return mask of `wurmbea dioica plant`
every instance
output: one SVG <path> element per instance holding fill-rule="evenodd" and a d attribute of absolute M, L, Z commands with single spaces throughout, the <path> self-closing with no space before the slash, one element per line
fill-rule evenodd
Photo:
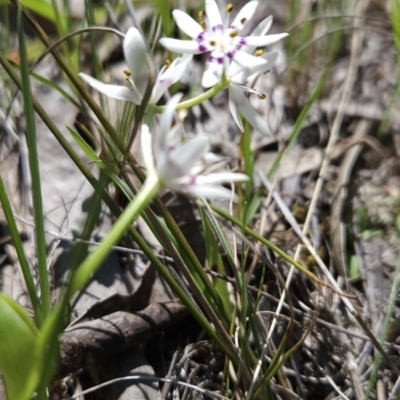
<path fill-rule="evenodd" d="M 173 125 L 175 110 L 194 106 L 224 89 L 229 89 L 229 106 L 234 119 L 243 132 L 240 112 L 254 128 L 265 134 L 269 133 L 269 128 L 249 103 L 248 94 L 263 96 L 251 87 L 252 81 L 272 68 L 277 56 L 277 52 L 267 53 L 255 49 L 274 43 L 287 35 L 266 35 L 272 21 L 270 17 L 266 19 L 247 37 L 239 35 L 255 12 L 258 1 L 249 1 L 230 25 L 229 16 L 232 6 L 228 5 L 224 23 L 214 0 L 206 0 L 206 9 L 200 25 L 182 11 L 174 10 L 173 15 L 180 29 L 193 39 L 188 41 L 166 38 L 161 39 L 161 44 L 169 50 L 185 54 L 162 68 L 155 80 L 144 118 L 149 125 L 155 112 L 163 111 L 160 120 L 160 128 L 151 135 L 149 126 L 141 121 L 136 121 L 141 127 L 141 142 L 146 178 L 143 185 L 119 216 L 102 242 L 71 274 L 71 279 L 62 298 L 51 312 L 46 315 L 39 331 L 32 327 L 29 319 L 16 304 L 5 296 L 0 296 L 0 314 L 2 322 L 0 332 L 0 371 L 3 375 L 10 399 L 29 400 L 33 391 L 39 387 L 38 399 L 45 398 L 48 365 L 53 363 L 57 335 L 62 328 L 65 310 L 74 293 L 81 290 L 124 234 L 131 226 L 132 222 L 157 195 L 161 187 L 195 196 L 238 200 L 237 196 L 220 184 L 245 181 L 250 178 L 243 173 L 213 172 L 222 159 L 209 152 L 209 139 L 205 135 L 183 140 L 182 125 Z M 129 28 L 123 43 L 124 55 L 129 68 L 126 73 L 127 87 L 103 83 L 86 74 L 80 73 L 82 79 L 97 90 L 111 97 L 143 106 L 150 74 L 147 62 L 148 57 L 144 40 L 136 28 Z M 210 51 L 202 79 L 202 85 L 209 90 L 195 98 L 181 102 L 181 95 L 176 95 L 162 108 L 156 105 L 168 88 L 181 79 L 194 54 L 198 54 Z M 213 317 L 213 307 L 207 314 L 212 322 L 212 327 L 203 315 L 160 262 L 159 271 L 196 318 L 236 365 L 240 360 L 224 327 L 219 320 Z M 208 277 L 202 278 L 203 269 L 197 270 L 199 278 L 210 293 L 214 304 L 229 326 L 229 320 L 226 316 L 225 308 L 209 283 Z M 31 363 L 21 369 L 20 361 L 27 353 Z M 156 266 L 157 260 L 150 248 L 146 254 Z M 0 184 L 0 197 L 3 201 L 7 196 Z M 27 63 L 25 59 L 24 75 L 29 83 Z M 8 209 L 8 216 L 12 215 L 11 207 L 2 201 L 3 207 Z M 68 71 L 68 67 L 59 58 L 59 63 Z M 188 260 L 196 264 L 187 250 Z M 15 223 L 14 238 L 19 237 Z M 108 203 L 112 208 L 112 201 L 107 195 Z M 200 291 L 197 295 L 198 300 L 204 293 Z M 202 304 L 206 311 L 208 302 Z M 31 93 L 26 88 L 24 94 Z"/>
<path fill-rule="evenodd" d="M 231 114 L 241 131 L 244 130 L 239 111 L 250 124 L 261 133 L 265 135 L 270 135 L 270 130 L 268 124 L 255 110 L 248 99 L 248 94 L 256 94 L 259 98 L 264 99 L 265 95 L 246 85 L 247 82 L 251 82 L 256 79 L 259 75 L 268 72 L 272 67 L 277 59 L 278 53 L 277 51 L 265 54 L 261 57 L 265 60 L 265 63 L 256 66 L 252 68 L 245 68 L 235 63 L 231 63 L 226 75 L 229 82 L 229 106 Z"/>
<path fill-rule="evenodd" d="M 147 52 L 145 43 L 138 29 L 133 27 L 128 30 L 123 42 L 123 51 L 129 70 L 125 70 L 126 79 L 129 87 L 120 85 L 106 84 L 84 73 L 79 73 L 80 77 L 96 90 L 108 96 L 119 100 L 130 101 L 137 105 L 141 104 L 146 88 L 148 82 L 149 70 L 146 60 L 146 56 Z M 158 74 L 154 85 L 149 103 L 154 104 L 158 102 L 171 85 L 180 80 L 188 65 L 192 58 L 192 55 L 185 55 L 184 57 L 175 59 L 170 65 L 164 65 Z"/>
<path fill-rule="evenodd" d="M 221 89 L 229 85 L 230 103 L 231 114 L 239 127 L 243 132 L 243 127 L 238 113 L 238 109 L 251 125 L 265 135 L 271 134 L 267 123 L 259 116 L 251 105 L 247 97 L 249 93 L 257 93 L 261 99 L 266 97 L 245 85 L 272 68 L 277 57 L 278 52 L 266 54 L 261 50 L 256 50 L 257 47 L 263 47 L 275 43 L 289 34 L 285 33 L 270 35 L 266 35 L 272 23 L 272 17 L 265 18 L 253 31 L 249 36 L 239 36 L 241 32 L 253 16 L 258 5 L 258 1 L 250 1 L 240 10 L 233 22 L 229 25 L 229 15 L 233 8 L 232 4 L 227 4 L 225 20 L 223 20 L 215 0 L 206 0 L 205 12 L 201 14 L 201 24 L 197 23 L 192 17 L 179 10 L 173 10 L 173 16 L 179 28 L 193 40 L 182 40 L 167 38 L 161 38 L 160 43 L 167 49 L 174 52 L 190 54 L 198 54 L 210 52 L 202 79 L 202 86 L 206 88 L 221 85 Z"/>
<path fill-rule="evenodd" d="M 266 96 L 250 87 L 259 76 L 271 70 L 278 56 L 278 52 L 265 53 L 262 49 L 257 48 L 273 44 L 287 36 L 287 33 L 267 35 L 272 23 L 272 17 L 267 17 L 247 36 L 239 36 L 241 32 L 253 16 L 258 5 L 258 1 L 251 1 L 242 8 L 231 24 L 229 24 L 229 16 L 233 6 L 228 4 L 224 23 L 215 0 L 206 0 L 205 12 L 201 14 L 201 24 L 197 23 L 192 17 L 179 10 L 173 10 L 173 16 L 180 29 L 193 40 L 183 40 L 168 38 L 160 38 L 160 43 L 170 51 L 182 53 L 185 55 L 163 66 L 156 78 L 149 104 L 156 104 L 169 87 L 180 80 L 192 59 L 192 55 L 210 52 L 202 78 L 202 86 L 211 89 L 198 97 L 177 105 L 178 108 L 187 108 L 200 103 L 225 88 L 229 89 L 229 108 L 238 127 L 244 131 L 239 112 L 256 129 L 264 135 L 270 135 L 270 130 L 267 123 L 255 110 L 249 100 L 249 94 L 255 94 L 262 99 Z M 146 46 L 140 32 L 135 28 L 129 28 L 123 43 L 124 55 L 129 68 L 126 72 L 128 87 L 104 83 L 84 73 L 80 73 L 81 78 L 98 91 L 110 97 L 139 104 L 143 98 L 149 74 L 146 58 Z"/>
<path fill-rule="evenodd" d="M 173 16 L 179 28 L 193 40 L 180 40 L 168 38 L 161 39 L 160 42 L 164 47 L 171 51 L 179 53 L 198 54 L 210 52 L 206 65 L 202 80 L 203 87 L 210 87 L 215 85 L 222 80 L 223 73 L 227 71 L 230 62 L 233 61 L 243 67 L 252 67 L 263 64 L 263 60 L 243 50 L 243 46 L 251 46 L 262 47 L 275 43 L 287 35 L 286 33 L 274 35 L 251 35 L 246 37 L 239 35 L 254 14 L 258 5 L 258 1 L 250 1 L 242 8 L 232 23 L 233 24 L 229 24 L 229 13 L 233 8 L 232 4 L 227 4 L 227 14 L 224 22 L 222 18 L 215 0 L 206 0 L 205 7 L 205 11 L 202 15 L 202 20 L 200 24 L 187 14 L 179 10 L 173 10 Z"/>
<path fill-rule="evenodd" d="M 207 136 L 199 136 L 183 142 L 181 125 L 171 128 L 175 108 L 182 96 L 177 93 L 167 104 L 160 122 L 160 128 L 155 136 L 158 149 L 157 157 L 153 156 L 151 135 L 147 125 L 142 125 L 142 153 L 148 175 L 153 175 L 160 185 L 175 191 L 208 198 L 232 198 L 232 192 L 218 185 L 221 183 L 246 181 L 249 177 L 240 173 L 208 173 L 211 163 L 221 161 L 218 157 L 208 152 L 209 140 Z"/>

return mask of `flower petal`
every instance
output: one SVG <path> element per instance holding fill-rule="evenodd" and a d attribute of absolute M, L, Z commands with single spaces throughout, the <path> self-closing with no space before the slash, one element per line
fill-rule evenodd
<path fill-rule="evenodd" d="M 237 30 L 235 31 L 240 31 L 244 28 L 247 23 L 253 16 L 256 10 L 258 5 L 258 1 L 250 1 L 244 5 L 235 18 L 230 27 L 232 29 Z"/>
<path fill-rule="evenodd" d="M 238 201 L 238 196 L 230 190 L 220 186 L 207 185 L 201 186 L 194 184 L 186 188 L 186 191 L 198 197 L 204 197 L 210 199 L 216 199 L 216 198 L 229 200 L 233 199 L 234 203 Z"/>
<path fill-rule="evenodd" d="M 226 160 L 227 158 L 216 154 L 211 152 L 207 152 L 203 157 L 204 164 L 207 166 L 210 166 L 217 163 L 221 163 L 221 162 Z"/>
<path fill-rule="evenodd" d="M 157 175 L 156 169 L 154 163 L 152 147 L 152 143 L 151 134 L 147 125 L 142 125 L 141 130 L 141 147 L 142 155 L 145 167 L 149 175 Z"/>
<path fill-rule="evenodd" d="M 193 39 L 197 39 L 200 34 L 204 32 L 203 28 L 194 19 L 184 12 L 180 10 L 174 10 L 172 14 L 174 19 L 180 30 Z"/>
<path fill-rule="evenodd" d="M 139 93 L 134 90 L 127 87 L 118 85 L 106 84 L 84 73 L 79 73 L 79 76 L 92 87 L 96 90 L 112 98 L 125 101 L 130 101 L 137 105 L 141 104 L 142 97 Z"/>
<path fill-rule="evenodd" d="M 233 54 L 233 61 L 243 67 L 248 68 L 264 65 L 267 62 L 260 57 L 254 56 L 247 53 L 243 51 L 239 50 Z"/>
<path fill-rule="evenodd" d="M 239 93 L 236 94 L 232 93 L 236 90 L 241 92 L 241 88 L 237 87 L 236 86 L 235 84 L 231 84 L 229 87 L 229 106 L 231 114 L 234 120 L 242 132 L 245 130 L 241 121 L 240 115 L 236 106 L 234 99 L 241 94 Z"/>
<path fill-rule="evenodd" d="M 170 152 L 170 158 L 178 168 L 182 171 L 181 175 L 187 174 L 190 170 L 200 159 L 209 146 L 209 138 L 206 136 L 198 136 L 184 143 L 180 146 Z"/>
<path fill-rule="evenodd" d="M 202 87 L 207 88 L 214 86 L 220 82 L 221 80 L 224 68 L 224 55 L 216 57 L 213 54 L 217 52 L 213 52 L 209 57 L 206 63 L 202 78 Z"/>
<path fill-rule="evenodd" d="M 256 28 L 252 31 L 251 36 L 264 36 L 269 30 L 272 24 L 273 20 L 273 16 L 271 15 L 270 15 L 258 24 Z"/>
<path fill-rule="evenodd" d="M 167 68 L 163 68 L 158 75 L 153 90 L 152 96 L 150 102 L 151 103 L 155 104 L 167 90 L 171 86 L 178 81 L 179 81 L 186 70 L 192 58 L 192 54 L 188 54 L 181 58 L 178 58 L 172 62 L 172 64 Z"/>
<path fill-rule="evenodd" d="M 217 30 L 222 30 L 223 26 L 222 25 L 222 18 L 217 4 L 215 0 L 206 0 L 205 7 L 206 12 L 206 16 L 210 25 L 208 29 L 215 32 Z"/>
<path fill-rule="evenodd" d="M 257 27 L 253 30 L 250 36 L 265 36 L 266 34 L 269 30 L 271 26 L 273 21 L 273 17 L 269 16 L 259 23 Z M 242 50 L 248 53 L 254 53 L 256 46 L 252 46 L 248 45 L 242 47 Z"/>
<path fill-rule="evenodd" d="M 170 145 L 167 141 L 169 131 L 170 131 L 174 116 L 175 112 L 175 107 L 180 101 L 183 95 L 182 93 L 178 93 L 172 97 L 168 102 L 165 107 L 165 109 L 161 117 L 160 122 L 160 127 L 158 135 L 159 151 L 162 152 L 168 152 Z"/>
<path fill-rule="evenodd" d="M 246 77 L 244 73 L 245 69 L 238 64 L 234 62 L 231 62 L 226 72 L 226 74 L 227 78 L 237 83 L 246 83 L 243 81 L 247 78 Z"/>
<path fill-rule="evenodd" d="M 230 92 L 233 102 L 235 102 L 237 107 L 240 111 L 244 118 L 256 129 L 261 133 L 267 136 L 271 135 L 271 133 L 267 123 L 264 120 L 256 111 L 245 94 L 245 91 L 236 85 L 234 89 L 230 88 Z"/>
<path fill-rule="evenodd" d="M 148 82 L 149 74 L 149 70 L 146 59 L 146 46 L 140 32 L 136 28 L 132 27 L 127 31 L 123 44 L 123 49 L 125 58 L 131 73 L 131 79 L 134 83 L 140 94 L 143 98 Z"/>
<path fill-rule="evenodd" d="M 288 33 L 282 33 L 278 34 L 262 36 L 248 36 L 244 38 L 245 42 L 246 45 L 254 47 L 262 47 L 273 44 L 277 42 L 287 36 L 288 36 Z"/>
<path fill-rule="evenodd" d="M 223 172 L 218 173 L 214 173 L 207 175 L 201 175 L 196 177 L 196 184 L 203 185 L 207 185 L 212 184 L 210 185 L 232 182 L 241 182 L 248 181 L 249 177 L 243 173 Z"/>
<path fill-rule="evenodd" d="M 165 47 L 167 50 L 178 53 L 194 54 L 198 54 L 206 52 L 211 50 L 210 46 L 205 42 L 199 42 L 192 40 L 183 40 L 168 38 L 161 38 L 159 41 L 161 45 Z"/>
<path fill-rule="evenodd" d="M 264 59 L 267 63 L 264 65 L 257 66 L 253 68 L 248 68 L 247 71 L 248 77 L 247 75 L 247 80 L 251 80 L 262 74 L 263 74 L 272 69 L 279 55 L 279 51 L 275 51 L 263 54 L 260 58 Z"/>
<path fill-rule="evenodd" d="M 172 149 L 179 145 L 182 141 L 182 137 L 184 131 L 182 123 L 178 123 L 173 126 L 168 132 L 166 136 L 167 145 L 169 149 Z"/>

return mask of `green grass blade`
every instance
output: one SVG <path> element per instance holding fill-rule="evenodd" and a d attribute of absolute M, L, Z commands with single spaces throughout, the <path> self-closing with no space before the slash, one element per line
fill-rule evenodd
<path fill-rule="evenodd" d="M 50 294 L 47 269 L 46 244 L 44 229 L 44 218 L 42 204 L 41 186 L 36 141 L 36 136 L 34 115 L 28 62 L 27 58 L 21 7 L 19 7 L 18 14 L 18 31 L 20 54 L 21 68 L 22 91 L 24 102 L 24 113 L 26 121 L 26 136 L 29 153 L 29 162 L 32 186 L 33 201 L 35 228 L 36 248 L 39 274 L 39 282 L 41 293 L 41 299 L 43 316 L 45 319 L 50 311 Z"/>
<path fill-rule="evenodd" d="M 52 5 L 47 2 L 48 1 L 42 0 L 21 0 L 22 5 L 39 15 L 45 18 L 54 23 L 56 23 L 56 15 Z M 60 17 L 62 21 L 63 26 L 66 26 L 65 16 L 60 15 Z"/>
<path fill-rule="evenodd" d="M 38 325 L 40 326 L 43 320 L 40 301 L 37 295 L 33 277 L 32 277 L 28 261 L 23 246 L 19 232 L 15 221 L 14 216 L 1 176 L 0 177 L 0 199 L 2 207 L 14 245 L 16 250 L 26 286 L 27 286 L 28 293 L 33 307 Z"/>
<path fill-rule="evenodd" d="M 163 32 L 166 37 L 171 36 L 173 27 L 174 27 L 174 22 L 172 17 L 171 6 L 171 2 L 163 0 L 155 0 L 154 3 L 162 22 L 162 26 Z"/>
<path fill-rule="evenodd" d="M 101 211 L 101 197 L 96 193 L 94 193 L 89 200 L 89 212 L 82 232 L 79 238 L 81 240 L 77 242 L 71 251 L 71 257 L 68 261 L 68 265 L 70 265 L 69 273 L 72 274 L 77 267 L 83 262 L 88 253 L 88 242 L 95 228 L 98 223 Z M 54 332 L 57 333 L 50 336 L 43 349 L 46 353 L 46 360 L 53 360 L 57 358 L 58 354 L 58 335 L 65 327 L 65 323 L 63 319 L 54 321 Z M 49 363 L 49 365 L 43 372 L 41 378 L 40 387 L 45 389 L 50 382 L 56 366 L 56 363 Z M 109 179 L 102 173 L 99 179 L 100 185 L 105 188 Z M 64 299 L 63 307 L 65 307 L 67 302 Z"/>
<path fill-rule="evenodd" d="M 92 148 L 87 142 L 87 141 L 83 139 L 81 135 L 69 125 L 66 125 L 66 127 L 69 132 L 75 141 L 84 152 L 90 159 L 91 161 L 95 162 L 97 166 L 101 169 L 106 169 L 105 165 L 100 159 L 96 153 Z"/>
<path fill-rule="evenodd" d="M 200 209 L 200 214 L 203 227 L 204 240 L 205 240 L 206 255 L 209 268 L 218 272 L 222 274 L 226 274 L 224 266 L 223 260 L 218 247 L 218 243 L 216 239 L 210 222 L 206 213 Z M 213 283 L 215 288 L 219 294 L 221 298 L 223 304 L 225 308 L 228 312 L 232 312 L 232 306 L 230 302 L 229 295 L 228 283 L 220 279 L 213 278 Z"/>
<path fill-rule="evenodd" d="M 400 1 L 398 0 L 391 0 L 391 17 L 392 27 L 395 44 L 397 51 L 399 61 L 400 59 Z"/>
<path fill-rule="evenodd" d="M 310 112 L 312 107 L 319 96 L 325 84 L 327 75 L 327 71 L 326 69 L 319 79 L 312 92 L 308 100 L 297 119 L 290 136 L 288 144 L 284 151 L 279 154 L 274 163 L 270 169 L 267 175 L 269 179 L 272 179 L 276 173 L 282 158 L 287 151 L 291 149 L 298 137 L 305 121 Z"/>
<path fill-rule="evenodd" d="M 383 344 L 386 339 L 389 329 L 391 319 L 395 310 L 397 296 L 398 296 L 400 285 L 400 254 L 399 254 L 397 263 L 394 275 L 393 283 L 389 299 L 388 306 L 384 321 L 380 340 L 380 344 Z M 368 400 L 370 396 L 378 374 L 382 358 L 381 353 L 377 353 L 374 360 L 373 367 L 370 377 L 368 386 L 365 395 L 365 400 Z"/>
<path fill-rule="evenodd" d="M 40 378 L 43 364 L 43 358 L 38 345 L 38 333 L 33 321 L 29 318 L 24 309 L 17 304 L 2 293 L 0 293 L 0 372 L 3 376 L 5 383 L 8 400 L 29 400 L 37 386 Z"/>
<path fill-rule="evenodd" d="M 49 87 L 55 90 L 61 94 L 64 98 L 76 107 L 79 111 L 83 112 L 83 109 L 81 105 L 65 90 L 54 82 L 34 72 L 31 72 L 31 76 L 33 77 L 40 82 Z"/>
<path fill-rule="evenodd" d="M 318 98 L 325 84 L 327 76 L 327 70 L 325 70 L 318 81 L 311 94 L 308 100 L 297 119 L 290 136 L 289 141 L 287 146 L 276 158 L 274 162 L 267 175 L 268 179 L 272 179 L 276 173 L 279 167 L 281 161 L 284 156 L 291 148 L 297 139 L 300 133 L 304 123 L 311 110 L 311 109 L 315 102 Z M 247 221 L 250 221 L 252 217 L 256 213 L 260 206 L 262 196 L 264 192 L 264 189 L 260 189 L 254 196 L 247 210 Z"/>
<path fill-rule="evenodd" d="M 377 138 L 381 140 L 383 135 L 387 130 L 390 123 L 390 118 L 393 110 L 397 103 L 397 99 L 399 95 L 400 91 L 400 0 L 391 0 L 391 13 L 392 31 L 396 49 L 397 53 L 397 70 L 396 81 L 394 89 L 390 100 L 378 129 Z"/>

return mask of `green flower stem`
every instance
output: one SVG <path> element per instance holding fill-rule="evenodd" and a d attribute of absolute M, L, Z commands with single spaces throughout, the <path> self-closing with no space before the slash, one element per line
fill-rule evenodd
<path fill-rule="evenodd" d="M 41 333 L 41 344 L 44 348 L 53 339 L 68 303 L 76 291 L 80 290 L 87 284 L 89 280 L 112 250 L 112 247 L 117 243 L 139 214 L 152 200 L 157 194 L 160 186 L 158 177 L 152 175 L 145 183 L 137 195 L 119 217 L 107 235 L 93 253 L 88 256 L 72 275 L 65 294 L 56 307 L 50 318 L 47 319 Z"/>
<path fill-rule="evenodd" d="M 142 188 L 134 199 L 120 216 L 111 229 L 98 248 L 90 255 L 85 260 L 74 273 L 68 286 L 66 294 L 57 306 L 54 312 L 47 322 L 42 332 L 41 339 L 41 344 L 43 347 L 54 334 L 57 325 L 61 319 L 66 306 L 76 291 L 80 290 L 88 281 L 104 260 L 132 222 L 147 205 L 154 199 L 158 192 L 160 186 L 158 176 L 152 175 L 145 182 Z M 232 348 L 219 337 L 217 333 L 203 315 L 190 300 L 165 268 L 160 270 L 163 276 L 185 305 L 207 332 L 230 358 L 236 366 L 239 364 L 239 357 Z"/>
<path fill-rule="evenodd" d="M 79 267 L 73 275 L 67 291 L 67 297 L 71 298 L 74 293 L 82 288 L 89 280 L 92 275 L 110 253 L 113 247 L 119 241 L 133 221 L 140 213 L 153 199 L 157 194 L 160 187 L 159 181 L 157 176 L 150 176 L 145 183 L 132 202 L 127 207 L 114 224 L 109 232 L 95 251 L 90 255 L 86 259 Z"/>
<path fill-rule="evenodd" d="M 201 94 L 193 98 L 182 102 L 178 104 L 175 108 L 177 111 L 190 108 L 203 102 L 209 99 L 229 86 L 229 81 L 223 79 L 220 83 Z M 162 113 L 166 106 L 154 106 L 153 108 L 156 113 Z"/>
<path fill-rule="evenodd" d="M 198 274 L 206 288 L 207 292 L 211 297 L 219 309 L 222 321 L 226 328 L 228 329 L 232 319 L 231 315 L 224 305 L 222 300 L 208 276 L 198 258 L 177 224 L 162 202 L 156 199 L 156 203 L 162 212 L 164 218 L 167 225 L 190 261 L 195 270 Z"/>

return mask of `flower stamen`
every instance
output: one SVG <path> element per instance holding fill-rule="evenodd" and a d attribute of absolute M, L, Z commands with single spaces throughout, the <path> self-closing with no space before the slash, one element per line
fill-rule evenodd
<path fill-rule="evenodd" d="M 124 79 L 128 81 L 131 75 L 131 71 L 128 69 L 124 69 L 123 71 L 124 75 Z"/>
<path fill-rule="evenodd" d="M 232 3 L 228 3 L 226 6 L 226 12 L 231 12 L 233 8 L 234 7 Z"/>
<path fill-rule="evenodd" d="M 260 56 L 264 54 L 264 51 L 261 49 L 259 49 L 255 51 L 255 55 L 258 56 Z"/>

